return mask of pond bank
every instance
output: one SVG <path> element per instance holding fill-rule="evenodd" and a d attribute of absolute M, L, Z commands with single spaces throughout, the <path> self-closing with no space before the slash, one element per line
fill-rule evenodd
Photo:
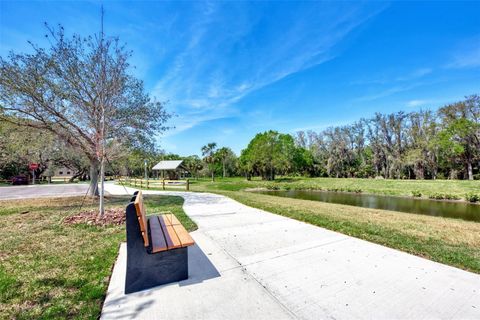
<path fill-rule="evenodd" d="M 464 201 L 454 201 L 436 200 L 419 198 L 368 194 L 360 193 L 338 192 L 314 190 L 283 190 L 249 189 L 249 191 L 270 195 L 291 198 L 341 204 L 369 208 L 404 212 L 408 213 L 460 219 L 471 221 L 480 222 L 480 205 L 476 204 L 472 204 Z"/>

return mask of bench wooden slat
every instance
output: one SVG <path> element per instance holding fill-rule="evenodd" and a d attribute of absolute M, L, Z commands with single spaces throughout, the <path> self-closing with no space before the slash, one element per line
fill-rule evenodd
<path fill-rule="evenodd" d="M 134 202 L 138 219 L 142 235 L 144 242 L 144 246 L 147 247 L 149 246 L 148 231 L 147 225 L 146 212 L 143 200 L 143 196 L 142 191 L 139 191 Z"/>
<path fill-rule="evenodd" d="M 171 213 L 167 213 L 169 214 L 165 214 L 165 215 L 169 221 L 170 221 L 171 225 L 181 225 L 181 224 L 175 215 Z"/>
<path fill-rule="evenodd" d="M 152 216 L 147 220 L 149 221 L 151 238 L 152 242 L 152 253 L 160 252 L 162 251 L 166 251 L 168 248 L 167 243 L 166 243 L 163 231 L 157 216 Z"/>
<path fill-rule="evenodd" d="M 168 213 L 163 215 L 168 221 L 175 231 L 175 232 L 181 243 L 181 246 L 184 247 L 189 246 L 194 244 L 194 241 L 187 231 L 179 221 L 175 215 L 171 213 Z"/>
<path fill-rule="evenodd" d="M 157 217 L 159 218 L 158 219 L 162 228 L 169 251 L 171 249 L 183 247 L 173 227 L 166 217 L 162 215 Z"/>
<path fill-rule="evenodd" d="M 181 245 L 182 247 L 186 247 L 194 244 L 194 241 L 190 235 L 186 230 L 181 224 L 174 224 L 176 225 L 172 225 L 172 227 L 175 231 L 181 243 Z"/>
<path fill-rule="evenodd" d="M 171 226 L 172 224 L 171 219 L 170 217 L 171 213 L 162 213 L 164 214 L 159 215 L 163 217 L 164 221 L 167 226 Z"/>

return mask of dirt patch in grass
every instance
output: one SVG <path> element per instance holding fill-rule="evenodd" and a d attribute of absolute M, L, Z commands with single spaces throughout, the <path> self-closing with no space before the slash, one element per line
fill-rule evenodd
<path fill-rule="evenodd" d="M 121 225 L 125 223 L 125 210 L 122 208 L 113 208 L 109 209 L 106 209 L 104 215 L 100 216 L 98 210 L 94 210 L 84 211 L 67 217 L 62 221 L 66 224 L 83 224 L 99 226 L 114 225 Z"/>

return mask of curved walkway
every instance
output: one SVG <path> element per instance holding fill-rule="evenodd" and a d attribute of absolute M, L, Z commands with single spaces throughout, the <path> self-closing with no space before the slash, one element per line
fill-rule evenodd
<path fill-rule="evenodd" d="M 144 191 L 148 193 L 179 195 L 185 199 L 184 210 L 198 225 L 199 229 L 191 234 L 197 243 L 189 251 L 189 262 L 190 276 L 188 280 L 129 295 L 123 295 L 126 259 L 125 245 L 121 246 L 120 253 L 114 269 L 102 313 L 102 319 L 134 318 L 139 319 L 283 319 L 290 318 L 321 319 L 480 319 L 480 276 L 372 243 L 246 206 L 224 196 L 202 193 Z M 108 184 L 107 191 L 112 194 L 125 194 L 125 188 Z M 134 189 L 128 188 L 129 194 L 133 193 Z"/>

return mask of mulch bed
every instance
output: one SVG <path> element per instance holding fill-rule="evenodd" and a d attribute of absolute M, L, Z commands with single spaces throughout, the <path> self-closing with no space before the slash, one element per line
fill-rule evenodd
<path fill-rule="evenodd" d="M 111 209 L 106 209 L 104 216 L 100 219 L 98 210 L 93 210 L 81 212 L 67 217 L 62 221 L 66 224 L 84 224 L 100 226 L 111 225 L 121 225 L 125 223 L 125 208 L 113 208 Z"/>

